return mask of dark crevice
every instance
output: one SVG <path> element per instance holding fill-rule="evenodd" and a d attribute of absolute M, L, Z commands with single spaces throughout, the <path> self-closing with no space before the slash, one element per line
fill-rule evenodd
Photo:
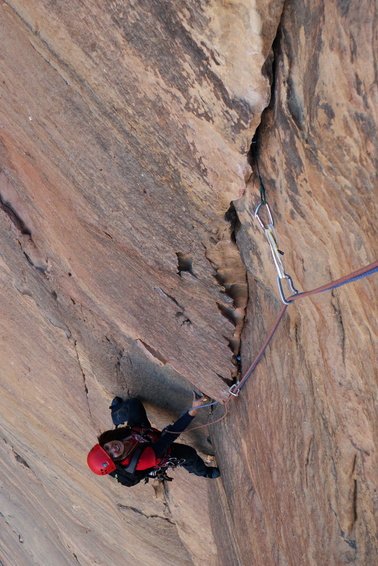
<path fill-rule="evenodd" d="M 225 283 L 224 286 L 226 295 L 232 299 L 233 303 L 233 307 L 236 309 L 240 307 L 245 307 L 246 297 L 245 299 L 246 291 L 246 284 L 242 284 L 238 283 L 229 284 Z"/>
<path fill-rule="evenodd" d="M 217 306 L 223 316 L 235 326 L 236 326 L 235 314 L 233 309 L 228 306 L 221 303 L 217 302 Z"/>
<path fill-rule="evenodd" d="M 280 23 L 277 30 L 277 33 L 272 45 L 273 58 L 271 60 L 271 95 L 269 104 L 266 110 L 270 110 L 275 107 L 277 99 L 278 70 L 278 68 L 282 53 L 282 49 L 281 44 L 282 38 L 281 23 Z"/>
<path fill-rule="evenodd" d="M 353 550 L 357 550 L 357 545 L 356 540 L 345 538 L 345 537 L 342 531 L 342 535 L 344 540 Z"/>
<path fill-rule="evenodd" d="M 4 514 L 0 512 L 0 517 L 5 523 L 13 532 L 18 538 L 18 539 L 21 544 L 25 541 L 24 540 L 21 534 L 16 530 L 15 529 L 11 523 L 9 522 Z M 0 560 L 0 566 L 4 564 L 1 561 Z M 9 518 L 14 518 L 10 516 L 9 516 Z"/>
<path fill-rule="evenodd" d="M 207 258 L 214 270 L 214 277 L 219 285 L 223 287 L 222 293 L 225 295 L 225 302 L 216 301 L 216 305 L 223 316 L 232 324 L 234 328 L 232 336 L 224 337 L 233 355 L 232 363 L 236 367 L 233 371 L 233 376 L 239 376 L 241 372 L 240 347 L 241 334 L 244 323 L 246 305 L 248 301 L 248 285 L 244 263 L 243 267 L 245 279 L 241 279 L 241 271 L 239 265 L 235 266 L 236 270 L 240 270 L 240 274 L 234 273 L 227 262 L 224 262 L 224 258 L 212 252 L 211 248 L 205 252 Z M 239 257 L 241 257 L 240 249 L 238 249 L 237 240 L 238 233 L 241 228 L 241 224 L 235 204 L 231 201 L 229 207 L 224 215 L 224 219 L 229 225 L 229 234 L 231 243 L 238 251 Z M 214 242 L 215 250 L 217 242 Z"/>
<path fill-rule="evenodd" d="M 353 502 L 353 524 L 355 524 L 356 523 L 358 518 L 357 507 L 357 480 L 354 480 Z"/>
<path fill-rule="evenodd" d="M 215 372 L 218 377 L 219 377 L 221 381 L 227 385 L 229 388 L 232 385 L 233 381 L 232 379 L 227 378 L 223 376 L 217 372 Z"/>
<path fill-rule="evenodd" d="M 175 315 L 177 319 L 180 319 L 181 325 L 181 326 L 186 325 L 190 326 L 192 323 L 190 319 L 183 313 L 185 312 L 177 312 Z"/>
<path fill-rule="evenodd" d="M 309 443 L 307 451 L 306 459 L 305 464 L 305 477 L 306 487 L 308 487 L 308 467 L 310 463 L 312 450 L 313 442 L 313 437 L 311 437 Z"/>
<path fill-rule="evenodd" d="M 77 342 L 75 339 L 74 343 L 74 347 L 77 360 L 80 372 L 81 372 L 83 383 L 84 391 L 86 396 L 87 402 L 88 411 L 91 418 L 93 421 L 93 418 L 90 406 L 88 396 L 89 398 L 89 392 L 86 381 L 86 376 L 81 364 L 81 363 L 77 347 Z"/>
<path fill-rule="evenodd" d="M 299 332 L 299 325 L 296 321 L 294 324 L 294 326 L 295 342 L 298 346 L 300 345 Z"/>
<path fill-rule="evenodd" d="M 175 525 L 174 521 L 173 521 L 167 517 L 162 516 L 157 514 L 149 515 L 145 514 L 144 512 L 137 508 L 118 503 L 117 506 L 118 508 L 131 511 L 148 519 L 160 519 L 169 523 L 173 525 Z"/>
<path fill-rule="evenodd" d="M 259 162 L 260 142 L 260 135 L 261 123 L 256 129 L 248 152 L 247 157 L 248 164 L 252 167 L 253 171 L 257 173 L 259 172 L 258 167 Z"/>
<path fill-rule="evenodd" d="M 239 347 L 239 341 L 235 339 L 229 339 L 226 337 L 224 338 L 227 340 L 228 346 L 231 351 L 234 355 L 232 361 L 232 362 L 234 366 L 239 368 L 239 365 L 240 359 L 239 355 L 235 355 L 235 352 L 238 351 Z"/>
<path fill-rule="evenodd" d="M 14 455 L 17 462 L 18 462 L 25 467 L 29 469 L 31 469 L 30 467 L 24 458 L 22 458 L 12 447 L 12 451 Z"/>
<path fill-rule="evenodd" d="M 345 543 L 347 543 L 353 550 L 357 550 L 357 543 L 355 539 L 351 538 L 347 534 L 341 527 L 341 526 L 338 514 L 332 506 L 333 505 L 329 502 L 330 509 L 334 515 L 336 519 L 341 536 Z"/>
<path fill-rule="evenodd" d="M 139 338 L 136 342 L 139 342 L 145 350 L 159 362 L 163 364 L 165 366 L 168 362 L 159 352 Z"/>
<path fill-rule="evenodd" d="M 0 207 L 8 216 L 17 229 L 19 230 L 21 234 L 30 236 L 31 238 L 32 233 L 31 231 L 12 205 L 12 204 L 4 199 L 0 193 Z"/>
<path fill-rule="evenodd" d="M 173 301 L 179 308 L 182 312 L 183 311 L 185 310 L 183 306 L 171 295 L 164 291 L 162 288 L 158 287 L 153 287 L 166 297 Z"/>
<path fill-rule="evenodd" d="M 30 42 L 31 47 L 34 49 L 52 69 L 59 74 L 60 77 L 68 87 L 70 85 L 67 81 L 61 74 L 58 69 L 54 66 L 50 60 L 48 59 L 39 51 L 38 50 L 35 45 L 34 45 Z M 36 36 L 38 36 L 42 44 L 43 45 L 48 47 L 45 41 L 40 37 L 38 33 L 34 32 Z M 48 50 L 51 51 L 50 47 Z"/>
<path fill-rule="evenodd" d="M 332 291 L 332 297 L 331 304 L 333 308 L 335 316 L 337 323 L 337 328 L 341 346 L 342 356 L 343 361 L 345 361 L 345 331 L 343 322 L 342 313 L 339 303 L 338 299 L 334 296 L 334 291 Z"/>
<path fill-rule="evenodd" d="M 47 268 L 48 270 L 48 266 L 47 264 L 42 266 L 43 265 L 38 265 L 35 263 L 33 261 L 30 255 L 23 249 L 22 250 L 24 255 L 30 265 L 38 271 L 42 273 L 42 274 L 46 274 Z M 22 248 L 22 244 L 23 243 L 19 242 L 21 248 Z"/>
<path fill-rule="evenodd" d="M 229 208 L 226 212 L 224 216 L 225 220 L 230 223 L 230 230 L 231 240 L 235 245 L 236 243 L 236 237 L 241 225 L 235 206 L 233 202 L 231 202 Z"/>
<path fill-rule="evenodd" d="M 353 447 L 360 452 L 361 452 L 369 456 L 371 455 L 369 450 L 365 449 L 366 448 L 361 448 L 355 443 L 353 439 L 350 439 L 350 441 Z"/>
<path fill-rule="evenodd" d="M 234 309 L 242 308 L 245 309 L 248 298 L 248 289 L 247 276 L 244 283 L 236 282 L 229 283 L 226 277 L 222 274 L 220 270 L 217 270 L 216 276 L 217 280 L 224 288 L 226 295 L 231 298 Z M 225 214 L 225 219 L 230 225 L 230 238 L 237 248 L 237 236 L 241 228 L 241 223 L 237 211 L 233 202 L 231 202 L 229 208 Z M 243 324 L 237 318 L 235 314 L 232 317 L 232 322 L 237 326 L 242 326 Z M 237 354 L 238 350 L 234 352 Z"/>
<path fill-rule="evenodd" d="M 357 488 L 357 479 L 354 479 L 353 492 L 353 505 L 352 509 L 353 515 L 353 522 L 351 530 L 352 532 L 356 524 L 358 519 L 357 502 L 358 489 Z M 357 454 L 355 454 L 353 462 L 352 471 L 352 477 L 353 477 L 356 471 L 357 458 Z"/>
<path fill-rule="evenodd" d="M 176 254 L 178 262 L 178 275 L 181 276 L 182 272 L 187 272 L 191 274 L 192 276 L 196 277 L 193 271 L 193 260 L 191 255 L 180 252 L 176 252 Z"/>
<path fill-rule="evenodd" d="M 280 21 L 278 26 L 276 35 L 272 44 L 272 49 L 263 66 L 263 73 L 270 79 L 271 91 L 269 103 L 261 115 L 261 120 L 259 126 L 256 128 L 247 157 L 248 162 L 254 172 L 260 175 L 259 168 L 259 157 L 262 150 L 261 145 L 261 140 L 263 136 L 263 132 L 266 128 L 266 122 L 265 117 L 271 113 L 276 106 L 277 100 L 278 82 L 278 69 L 282 56 L 282 30 Z M 264 187 L 260 185 L 261 200 L 265 202 L 265 191 Z M 283 16 L 283 10 L 281 16 L 281 21 Z"/>

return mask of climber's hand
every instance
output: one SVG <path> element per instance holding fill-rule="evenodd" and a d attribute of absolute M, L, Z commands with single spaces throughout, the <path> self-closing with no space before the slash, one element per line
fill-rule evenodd
<path fill-rule="evenodd" d="M 198 408 L 209 403 L 209 398 L 205 396 L 200 396 L 194 391 L 193 390 L 193 395 L 192 408 L 189 412 L 190 417 L 191 416 L 195 416 L 198 412 Z"/>

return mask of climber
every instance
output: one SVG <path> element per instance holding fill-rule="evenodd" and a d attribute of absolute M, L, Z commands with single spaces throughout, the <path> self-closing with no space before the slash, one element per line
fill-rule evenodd
<path fill-rule="evenodd" d="M 192 408 L 188 411 L 184 412 L 174 424 L 168 426 L 161 432 L 156 429 L 152 428 L 143 405 L 138 399 L 131 398 L 124 401 L 119 397 L 115 397 L 110 407 L 115 428 L 104 432 L 98 437 L 98 443 L 90 451 L 87 458 L 88 465 L 93 472 L 99 475 L 109 474 L 116 478 L 118 482 L 129 487 L 138 484 L 143 478 L 147 482 L 150 476 L 162 480 L 171 480 L 167 475 L 167 468 L 181 466 L 198 476 L 209 478 L 218 478 L 220 474 L 218 467 L 207 467 L 194 448 L 175 442 L 180 434 L 192 421 L 199 408 L 206 403 L 207 399 L 194 393 Z M 127 422 L 127 426 L 116 427 Z"/>

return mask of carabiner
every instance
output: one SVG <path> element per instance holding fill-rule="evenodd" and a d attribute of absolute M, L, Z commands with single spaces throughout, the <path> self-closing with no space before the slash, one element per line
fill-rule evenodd
<path fill-rule="evenodd" d="M 262 228 L 265 229 L 268 225 L 274 226 L 274 223 L 272 215 L 268 203 L 261 201 L 257 207 L 256 207 L 254 215 L 255 217 L 259 222 Z M 269 218 L 269 222 L 266 224 L 263 222 L 259 215 L 259 211 L 261 207 L 261 206 L 265 206 L 267 210 Z"/>
<path fill-rule="evenodd" d="M 295 288 L 293 284 L 292 279 L 289 275 L 285 274 L 284 275 L 283 277 L 278 276 L 277 278 L 277 282 L 280 295 L 282 301 L 285 305 L 289 305 L 291 301 L 287 301 L 284 294 L 282 287 L 282 279 L 287 279 L 289 283 L 289 285 L 291 289 L 294 294 L 298 294 L 298 292 Z"/>
<path fill-rule="evenodd" d="M 239 395 L 240 390 L 238 390 L 235 394 L 234 389 L 238 387 L 239 383 L 239 381 L 238 381 L 229 388 L 229 394 L 236 397 Z"/>

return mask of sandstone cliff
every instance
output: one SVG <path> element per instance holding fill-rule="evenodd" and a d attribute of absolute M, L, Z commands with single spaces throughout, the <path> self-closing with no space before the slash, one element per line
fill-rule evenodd
<path fill-rule="evenodd" d="M 222 416 L 230 385 L 246 371 L 280 309 L 275 270 L 265 236 L 252 214 L 259 201 L 259 181 L 248 151 L 257 127 L 258 164 L 274 219 L 285 266 L 299 291 L 313 289 L 375 260 L 377 204 L 377 16 L 375 6 L 366 0 L 271 1 L 127 0 L 5 0 L 0 7 L 1 52 L 0 83 L 1 352 L 0 441 L 2 472 L 0 484 L 0 565 L 102 565 L 317 566 L 350 564 L 373 566 L 377 563 L 377 351 L 376 275 L 290 306 L 269 349 L 222 422 L 181 437 L 221 466 L 221 479 L 211 482 L 175 470 L 173 483 L 123 489 L 108 478 L 96 478 L 86 467 L 86 455 L 101 430 L 111 427 L 108 405 L 113 395 L 137 395 L 144 401 L 152 421 L 159 427 L 171 422 L 189 404 L 194 386 L 220 402 L 214 411 L 197 417 L 202 424 Z"/>

